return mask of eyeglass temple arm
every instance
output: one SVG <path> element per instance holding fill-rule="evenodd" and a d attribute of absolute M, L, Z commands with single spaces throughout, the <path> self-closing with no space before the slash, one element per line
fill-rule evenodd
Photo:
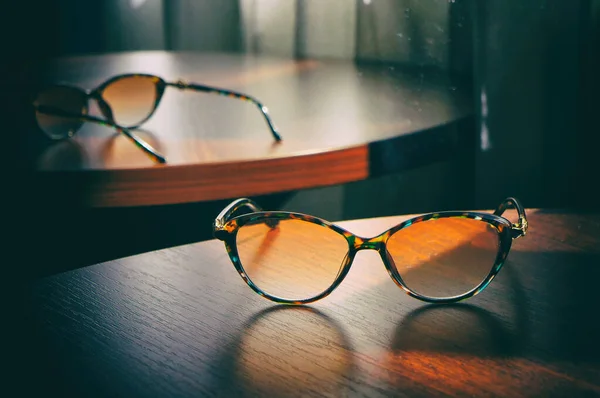
<path fill-rule="evenodd" d="M 226 229 L 225 225 L 233 216 L 237 211 L 245 207 L 249 209 L 252 212 L 259 212 L 263 210 L 257 203 L 247 198 L 242 198 L 234 201 L 222 210 L 216 218 L 213 225 L 213 235 L 218 239 L 223 240 L 224 236 L 223 233 Z M 278 224 L 278 220 L 267 219 L 265 223 L 273 230 Z"/>
<path fill-rule="evenodd" d="M 238 210 L 244 207 L 249 208 L 251 212 L 257 212 L 262 211 L 262 208 L 252 200 L 247 198 L 241 198 L 232 202 L 222 210 L 216 218 L 214 224 L 214 228 L 216 232 L 217 229 L 221 230 L 224 226 L 232 217 Z"/>
<path fill-rule="evenodd" d="M 276 142 L 283 140 L 277 129 L 268 112 L 268 108 L 261 103 L 255 98 L 242 93 L 230 90 L 214 87 L 192 83 L 188 83 L 180 80 L 172 84 L 168 82 L 165 84 L 181 89 L 188 89 L 210 93 L 213 93 L 232 97 L 250 102 L 257 106 L 264 118 Z"/>
<path fill-rule="evenodd" d="M 130 140 L 139 148 L 143 150 L 154 162 L 163 164 L 166 163 L 166 158 L 149 144 L 128 129 L 103 119 L 88 115 L 70 113 L 57 108 L 38 105 L 34 107 L 36 111 L 50 115 L 68 118 L 78 119 L 89 122 L 95 123 L 113 128 L 124 135 Z"/>
<path fill-rule="evenodd" d="M 525 209 L 517 199 L 512 197 L 508 197 L 498 207 L 495 211 L 493 215 L 501 216 L 507 209 L 512 208 L 517 210 L 519 219 L 517 223 L 512 223 L 512 238 L 515 239 L 526 235 L 528 228 L 528 224 Z"/>

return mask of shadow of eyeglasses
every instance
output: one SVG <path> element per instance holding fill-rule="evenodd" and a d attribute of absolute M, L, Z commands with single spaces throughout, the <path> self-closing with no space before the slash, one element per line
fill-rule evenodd
<path fill-rule="evenodd" d="M 122 138 L 122 133 L 114 132 L 105 140 L 103 140 L 98 152 L 103 162 L 107 163 L 110 158 L 115 158 L 114 154 L 117 150 L 117 146 L 118 140 Z M 157 151 L 162 153 L 164 150 L 163 146 L 157 134 L 148 129 L 138 127 L 138 128 L 130 129 L 135 132 L 138 137 L 152 146 Z M 119 158 L 118 163 L 123 163 L 123 159 L 121 157 L 115 157 Z M 131 146 L 127 142 L 127 151 L 131 150 Z M 139 156 L 138 151 L 131 151 L 131 153 L 135 153 L 135 156 Z M 141 159 L 143 157 L 143 153 L 140 156 Z"/>
<path fill-rule="evenodd" d="M 89 163 L 89 155 L 83 146 L 75 140 L 62 140 L 64 141 L 54 142 L 44 148 L 37 160 L 37 167 L 41 170 L 59 170 L 63 171 L 80 169 Z"/>
<path fill-rule="evenodd" d="M 462 302 L 444 305 L 430 304 L 417 308 L 401 319 L 396 328 L 390 347 L 391 352 L 417 351 L 459 356 L 464 355 L 482 357 L 495 357 L 499 358 L 517 355 L 522 349 L 523 342 L 529 337 L 529 322 L 528 315 L 529 301 L 513 262 L 509 259 L 503 267 L 503 273 L 498 278 L 507 279 L 507 283 L 501 283 L 488 287 L 490 294 L 500 288 L 500 294 L 508 298 L 508 308 L 504 315 L 509 314 L 512 318 L 508 322 L 499 318 L 497 314 L 484 308 L 485 299 L 478 305 Z"/>
<path fill-rule="evenodd" d="M 62 171 L 77 170 L 87 167 L 94 166 L 98 161 L 102 164 L 110 163 L 109 159 L 117 157 L 113 154 L 117 151 L 117 142 L 121 138 L 122 134 L 115 132 L 108 137 L 97 138 L 84 133 L 72 139 L 53 142 L 45 146 L 37 161 L 38 168 L 42 170 L 58 170 Z M 136 132 L 138 136 L 155 148 L 160 152 L 164 151 L 158 136 L 148 129 L 137 128 L 131 130 Z M 126 143 L 126 148 L 132 155 L 133 162 L 138 157 L 146 161 L 146 158 L 141 151 L 134 150 L 130 147 L 130 143 Z M 91 156 L 91 153 L 98 153 L 99 160 L 91 160 L 97 156 Z M 123 158 L 119 158 L 118 163 L 124 164 Z M 91 126 L 94 128 L 104 128 L 101 126 Z M 84 145 L 78 141 L 84 141 Z"/>
<path fill-rule="evenodd" d="M 353 349 L 343 329 L 333 318 L 318 310 L 308 306 L 296 307 L 276 305 L 256 313 L 245 322 L 243 329 L 234 337 L 224 352 L 220 353 L 217 359 L 215 386 L 210 389 L 219 391 L 225 396 L 299 396 L 315 394 L 322 394 L 334 396 L 344 396 L 349 392 L 345 381 L 350 379 L 354 369 L 353 358 Z"/>

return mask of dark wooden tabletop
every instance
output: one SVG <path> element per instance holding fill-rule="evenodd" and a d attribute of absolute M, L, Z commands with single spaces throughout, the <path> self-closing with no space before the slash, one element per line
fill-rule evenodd
<path fill-rule="evenodd" d="M 470 142 L 470 129 L 460 129 L 458 124 L 472 115 L 469 88 L 452 80 L 445 71 L 407 70 L 396 66 L 358 65 L 350 61 L 296 60 L 230 54 L 161 52 L 157 51 L 74 57 L 56 60 L 40 67 L 38 78 L 45 83 L 61 82 L 92 89 L 114 75 L 126 73 L 152 73 L 174 82 L 180 79 L 239 91 L 256 97 L 267 107 L 284 140 L 275 144 L 259 112 L 252 104 L 230 98 L 168 88 L 155 114 L 137 133 L 166 156 L 169 163 L 158 166 L 123 136 L 104 128 L 87 123 L 71 141 L 36 144 L 31 160 L 37 173 L 37 196 L 46 200 L 66 192 L 57 202 L 65 200 L 87 207 L 113 207 L 186 203 L 275 193 L 361 180 L 371 176 L 417 166 L 454 156 Z M 31 136 L 41 135 L 40 131 L 32 131 Z"/>
<path fill-rule="evenodd" d="M 376 252 L 367 251 L 358 255 L 347 278 L 330 296 L 307 307 L 277 306 L 252 292 L 233 268 L 221 242 L 214 240 L 142 254 L 30 281 L 26 290 L 28 345 L 32 353 L 22 387 L 37 389 L 49 396 L 295 396 L 470 396 L 547 397 L 600 396 L 600 327 L 598 285 L 600 278 L 600 214 L 577 214 L 559 211 L 529 210 L 529 235 L 514 242 L 507 264 L 487 289 L 471 299 L 455 305 L 427 305 L 406 295 L 391 280 Z M 392 217 L 339 223 L 349 230 L 364 237 L 374 235 L 408 217 Z"/>

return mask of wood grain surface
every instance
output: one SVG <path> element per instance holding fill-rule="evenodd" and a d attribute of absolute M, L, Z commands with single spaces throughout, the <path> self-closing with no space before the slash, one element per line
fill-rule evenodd
<path fill-rule="evenodd" d="M 133 256 L 43 278 L 30 283 L 26 289 L 28 346 L 33 352 L 24 379 L 36 381 L 20 385 L 52 395 L 114 396 L 278 396 L 405 396 L 409 397 L 458 396 L 547 397 L 600 396 L 600 354 L 597 282 L 600 278 L 600 215 L 538 210 L 529 210 L 529 235 L 514 242 L 508 261 L 496 279 L 481 294 L 457 305 L 427 305 L 406 295 L 393 283 L 375 251 L 360 252 L 347 278 L 330 296 L 307 307 L 277 306 L 252 292 L 233 268 L 221 242 L 214 240 Z M 373 236 L 407 218 L 406 216 L 344 222 L 339 224 L 358 235 Z"/>
<path fill-rule="evenodd" d="M 155 115 L 135 133 L 168 157 L 167 165 L 156 165 L 126 138 L 105 127 L 85 124 L 72 140 L 55 143 L 30 144 L 32 167 L 37 171 L 35 185 L 39 187 L 41 196 L 55 196 L 73 184 L 80 187 L 79 203 L 85 207 L 113 207 L 185 203 L 263 194 L 362 180 L 372 175 L 445 159 L 466 147 L 471 129 L 455 129 L 455 125 L 472 115 L 468 88 L 455 82 L 444 72 L 404 70 L 391 66 L 360 65 L 338 61 L 295 60 L 227 54 L 150 52 L 134 52 L 60 59 L 41 66 L 37 72 L 44 83 L 62 82 L 92 89 L 114 75 L 126 73 L 152 73 L 170 81 L 185 80 L 239 91 L 256 97 L 266 106 L 284 139 L 279 143 L 274 142 L 260 113 L 252 104 L 222 96 L 168 88 Z M 41 138 L 41 131 L 32 128 L 31 137 Z M 425 137 L 415 141 L 416 132 Z"/>

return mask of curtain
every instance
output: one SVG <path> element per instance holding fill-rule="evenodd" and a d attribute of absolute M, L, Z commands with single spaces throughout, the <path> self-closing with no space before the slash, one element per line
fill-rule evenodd
<path fill-rule="evenodd" d="M 241 52 L 303 58 L 354 59 L 361 61 L 375 61 L 448 68 L 451 28 L 449 13 L 458 1 L 435 0 L 220 0 L 217 7 L 213 0 L 111 0 L 106 2 L 104 17 L 109 28 L 106 33 L 106 49 L 112 51 L 152 50 Z"/>

